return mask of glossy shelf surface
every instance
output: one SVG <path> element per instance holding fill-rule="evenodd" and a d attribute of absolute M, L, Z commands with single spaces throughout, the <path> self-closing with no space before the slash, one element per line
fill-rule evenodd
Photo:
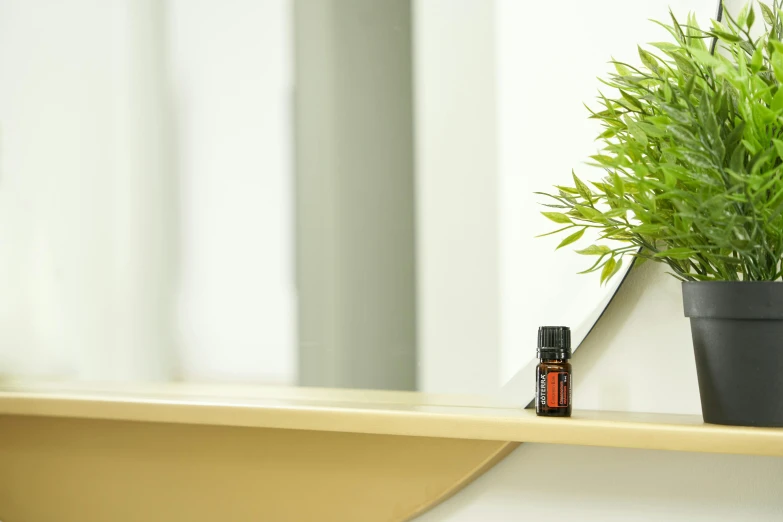
<path fill-rule="evenodd" d="M 7 383 L 0 386 L 0 415 L 19 415 L 266 428 L 483 440 L 546 443 L 701 452 L 783 456 L 783 429 L 720 426 L 704 424 L 700 416 L 575 410 L 571 418 L 542 418 L 529 410 L 483 398 L 401 392 L 246 386 L 208 386 L 185 384 L 131 385 L 37 384 Z"/>

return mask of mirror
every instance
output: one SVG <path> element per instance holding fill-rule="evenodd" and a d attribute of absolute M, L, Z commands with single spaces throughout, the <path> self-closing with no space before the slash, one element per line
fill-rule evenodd
<path fill-rule="evenodd" d="M 593 152 L 596 131 L 581 104 L 593 99 L 610 56 L 635 61 L 636 43 L 666 39 L 647 18 L 665 18 L 667 2 L 569 1 L 555 9 L 546 3 L 474 0 L 138 0 L 43 2 L 0 1 L 0 349 L 0 373 L 15 376 L 75 380 L 176 380 L 387 389 L 512 396 L 527 401 L 538 324 L 571 324 L 577 346 L 600 316 L 623 276 L 601 288 L 596 277 L 575 275 L 587 265 L 577 256 L 554 251 L 557 239 L 533 237 L 550 229 L 533 194 L 565 179 Z M 674 1 L 674 10 L 711 16 L 714 0 Z"/>

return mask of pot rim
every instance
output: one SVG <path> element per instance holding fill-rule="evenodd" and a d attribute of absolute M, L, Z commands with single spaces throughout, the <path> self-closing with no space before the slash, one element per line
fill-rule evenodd
<path fill-rule="evenodd" d="M 710 281 L 682 281 L 681 284 L 684 285 L 768 285 L 779 284 L 783 283 L 783 280 L 767 281 L 739 281 L 717 280 L 712 280 Z"/>
<path fill-rule="evenodd" d="M 743 320 L 783 320 L 783 286 L 777 281 L 716 281 L 694 282 L 682 282 L 682 293 L 685 316 L 692 318 L 726 319 Z"/>

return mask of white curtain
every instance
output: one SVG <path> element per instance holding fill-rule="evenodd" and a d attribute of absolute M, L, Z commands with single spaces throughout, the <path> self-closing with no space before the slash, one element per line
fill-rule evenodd
<path fill-rule="evenodd" d="M 287 0 L 168 2 L 156 0 L 0 0 L 0 374 L 109 380 L 232 379 L 290 382 L 294 379 L 294 299 L 290 217 L 289 98 Z"/>

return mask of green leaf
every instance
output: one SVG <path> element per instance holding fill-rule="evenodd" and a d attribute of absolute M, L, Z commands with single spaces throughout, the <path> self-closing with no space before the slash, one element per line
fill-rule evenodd
<path fill-rule="evenodd" d="M 666 250 L 658 252 L 653 257 L 660 258 L 668 258 L 680 260 L 689 258 L 696 254 L 696 251 L 690 248 L 684 247 L 677 247 L 673 248 L 670 248 Z"/>
<path fill-rule="evenodd" d="M 730 169 L 736 173 L 741 173 L 745 169 L 743 169 L 745 157 L 745 148 L 741 145 L 737 145 L 732 155 L 730 161 Z"/>
<path fill-rule="evenodd" d="M 590 158 L 596 161 L 600 165 L 612 167 L 616 165 L 616 161 L 614 157 L 600 154 L 590 156 Z"/>
<path fill-rule="evenodd" d="M 575 242 L 582 237 L 585 231 L 585 228 L 583 228 L 578 231 L 568 236 L 564 239 L 561 242 L 556 248 L 556 250 Z"/>
<path fill-rule="evenodd" d="M 670 125 L 667 130 L 679 141 L 691 148 L 695 148 L 699 146 L 698 138 L 692 133 L 687 129 L 681 126 L 677 125 Z"/>
<path fill-rule="evenodd" d="M 728 32 L 717 30 L 712 30 L 709 34 L 716 36 L 720 39 L 732 43 L 736 43 L 742 41 L 741 37 L 735 34 Z"/>
<path fill-rule="evenodd" d="M 604 213 L 604 217 L 608 218 L 625 217 L 629 211 L 625 208 L 615 208 Z"/>
<path fill-rule="evenodd" d="M 671 54 L 677 66 L 680 71 L 681 72 L 687 75 L 692 75 L 696 72 L 696 68 L 689 58 L 679 53 Z"/>
<path fill-rule="evenodd" d="M 627 76 L 631 74 L 631 72 L 626 65 L 613 59 L 612 59 L 610 63 L 614 65 L 615 69 L 620 76 Z"/>
<path fill-rule="evenodd" d="M 665 82 L 663 85 L 664 98 L 667 103 L 671 103 L 673 95 L 673 92 L 671 87 L 669 83 Z"/>
<path fill-rule="evenodd" d="M 588 201 L 592 201 L 592 194 L 588 186 L 579 179 L 572 170 L 572 177 L 576 187 L 580 195 Z"/>
<path fill-rule="evenodd" d="M 632 235 L 626 232 L 622 231 L 618 231 L 610 231 L 606 233 L 602 236 L 602 239 L 610 239 L 622 241 L 630 241 L 634 239 Z"/>
<path fill-rule="evenodd" d="M 750 64 L 751 64 L 751 69 L 753 73 L 757 73 L 761 69 L 763 65 L 763 47 L 760 45 L 756 47 L 753 53 Z"/>
<path fill-rule="evenodd" d="M 755 21 L 755 13 L 752 4 L 747 4 L 750 6 L 747 14 L 746 25 L 746 26 L 749 30 L 753 25 Z"/>
<path fill-rule="evenodd" d="M 659 49 L 665 52 L 677 51 L 681 49 L 681 47 L 677 45 L 670 42 L 653 42 L 648 44 Z"/>
<path fill-rule="evenodd" d="M 609 128 L 602 132 L 596 139 L 599 140 L 606 140 L 613 137 L 617 134 L 617 129 L 613 128 Z"/>
<path fill-rule="evenodd" d="M 600 281 L 602 284 L 608 280 L 614 272 L 616 267 L 617 263 L 612 256 L 604 265 L 601 274 Z"/>
<path fill-rule="evenodd" d="M 736 17 L 736 22 L 739 27 L 746 26 L 747 20 L 749 13 L 749 4 L 746 3 L 740 10 Z"/>
<path fill-rule="evenodd" d="M 701 97 L 698 109 L 698 114 L 701 125 L 704 131 L 706 131 L 710 143 L 714 143 L 720 139 L 718 125 L 716 119 L 715 112 L 710 99 L 705 90 Z"/>
<path fill-rule="evenodd" d="M 734 128 L 725 140 L 726 145 L 727 149 L 732 149 L 739 144 L 743 136 L 745 128 L 745 123 L 741 122 Z"/>
<path fill-rule="evenodd" d="M 586 248 L 580 250 L 576 250 L 576 254 L 587 255 L 604 255 L 608 254 L 612 251 L 608 246 L 602 245 L 591 245 Z"/>
<path fill-rule="evenodd" d="M 592 181 L 594 182 L 590 182 L 600 193 L 609 194 L 613 192 L 613 187 L 602 181 Z"/>
<path fill-rule="evenodd" d="M 665 129 L 650 123 L 642 121 L 638 121 L 633 123 L 647 135 L 654 137 L 662 137 L 666 135 Z"/>
<path fill-rule="evenodd" d="M 691 118 L 690 114 L 686 112 L 667 104 L 661 104 L 661 108 L 667 116 L 676 122 L 686 125 L 694 123 L 692 118 Z"/>
<path fill-rule="evenodd" d="M 661 232 L 664 228 L 664 226 L 660 224 L 641 224 L 643 225 L 636 226 L 631 229 L 634 232 L 639 234 L 646 235 L 655 234 Z"/>
<path fill-rule="evenodd" d="M 554 235 L 574 227 L 575 226 L 571 225 L 565 227 L 535 236 L 537 238 L 546 237 L 552 235 Z"/>
<path fill-rule="evenodd" d="M 747 151 L 751 153 L 752 154 L 756 154 L 758 151 L 758 147 L 752 143 L 752 142 L 747 139 L 742 139 L 741 142 Z"/>
<path fill-rule="evenodd" d="M 780 41 L 776 39 L 771 39 L 770 38 L 769 43 L 774 51 L 775 52 L 783 52 L 783 42 Z"/>
<path fill-rule="evenodd" d="M 642 106 L 638 99 L 637 99 L 624 90 L 620 89 L 619 91 L 624 100 L 628 103 L 633 107 L 640 110 L 642 109 Z"/>
<path fill-rule="evenodd" d="M 625 187 L 624 183 L 622 179 L 616 172 L 612 172 L 611 177 L 612 182 L 616 192 L 621 197 L 625 195 Z"/>
<path fill-rule="evenodd" d="M 572 194 L 579 194 L 578 190 L 572 187 L 557 185 L 554 187 L 561 191 Z"/>
<path fill-rule="evenodd" d="M 777 153 L 779 158 L 783 158 L 783 141 L 782 141 L 778 139 L 773 139 L 773 142 Z"/>
<path fill-rule="evenodd" d="M 775 23 L 775 16 L 771 8 L 767 4 L 759 2 L 762 11 L 762 15 L 764 19 L 767 24 L 772 25 Z"/>
<path fill-rule="evenodd" d="M 691 54 L 697 62 L 703 65 L 708 67 L 717 68 L 721 66 L 722 62 L 718 58 L 711 54 L 707 51 L 692 49 Z"/>
<path fill-rule="evenodd" d="M 711 161 L 707 157 L 702 154 L 688 151 L 683 151 L 682 154 L 683 158 L 687 161 L 693 166 L 698 168 L 709 169 L 713 168 L 714 166 Z"/>
<path fill-rule="evenodd" d="M 759 174 L 753 174 L 747 178 L 747 182 L 748 186 L 753 190 L 751 191 L 757 191 L 763 183 L 763 180 Z"/>
<path fill-rule="evenodd" d="M 607 277 L 605 281 L 609 281 L 610 280 L 619 272 L 623 265 L 623 260 L 619 258 L 611 271 Z"/>
<path fill-rule="evenodd" d="M 644 66 L 651 71 L 657 74 L 659 70 L 659 66 L 657 61 L 655 57 L 650 53 L 644 50 L 639 46 L 637 46 L 639 56 Z"/>
<path fill-rule="evenodd" d="M 629 119 L 627 122 L 628 129 L 635 141 L 644 147 L 648 146 L 648 138 L 645 132 L 634 122 Z"/>
<path fill-rule="evenodd" d="M 696 19 L 694 13 L 689 13 L 687 20 L 687 24 L 686 28 L 687 34 L 687 43 L 689 47 L 699 49 L 706 49 L 703 38 L 704 32 L 699 27 Z"/>
<path fill-rule="evenodd" d="M 557 212 L 541 212 L 542 216 L 543 215 L 552 221 L 556 223 L 563 224 L 571 224 L 572 222 L 570 218 L 564 214 Z"/>
<path fill-rule="evenodd" d="M 593 222 L 598 223 L 602 223 L 606 221 L 603 215 L 600 211 L 594 209 L 583 205 L 575 205 L 574 207 L 581 216 L 587 220 Z"/>
<path fill-rule="evenodd" d="M 678 41 L 685 43 L 686 41 L 685 35 L 680 24 L 673 13 L 670 8 L 669 14 L 672 21 L 672 25 L 673 33 Z"/>
<path fill-rule="evenodd" d="M 776 78 L 779 83 L 783 83 L 783 52 L 776 50 L 772 53 L 771 62 L 774 74 Z"/>
<path fill-rule="evenodd" d="M 771 110 L 778 112 L 783 110 L 783 88 L 779 87 L 777 91 L 773 97 L 770 106 Z"/>

